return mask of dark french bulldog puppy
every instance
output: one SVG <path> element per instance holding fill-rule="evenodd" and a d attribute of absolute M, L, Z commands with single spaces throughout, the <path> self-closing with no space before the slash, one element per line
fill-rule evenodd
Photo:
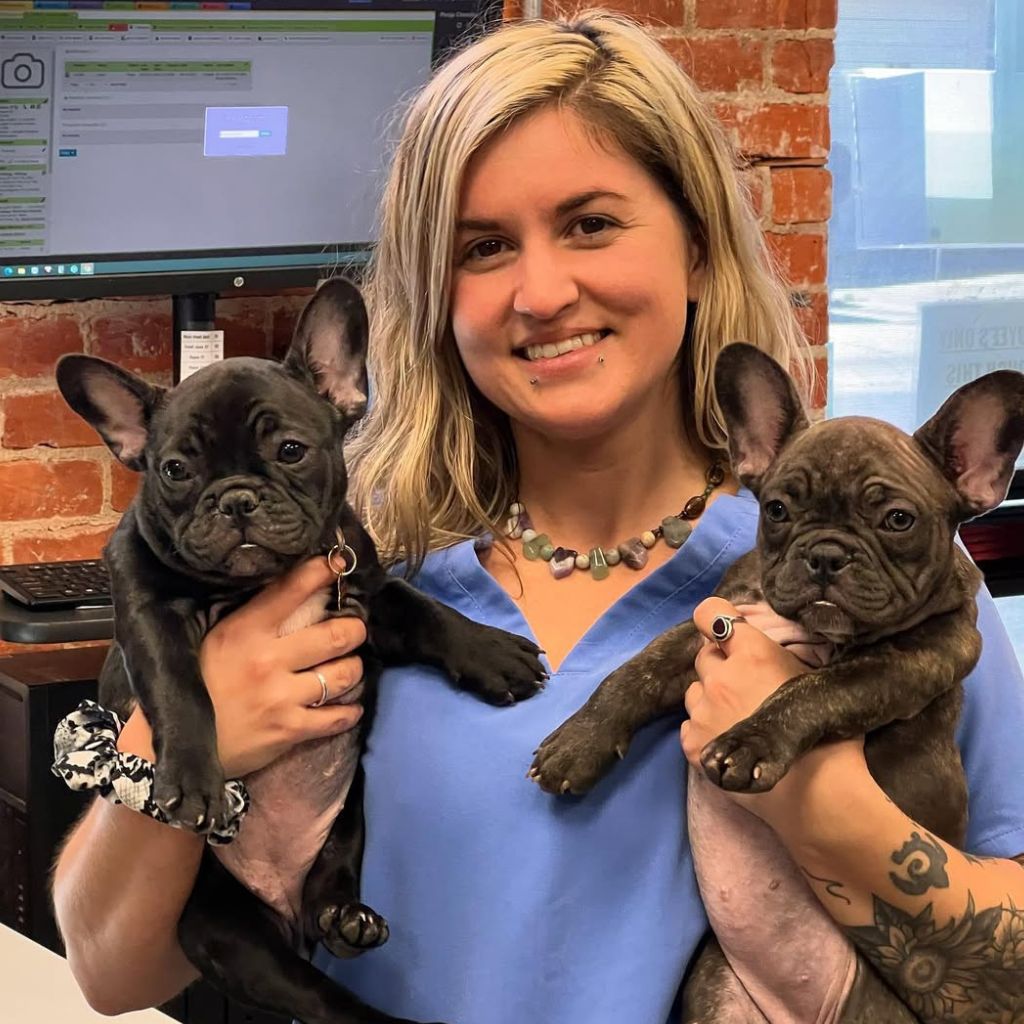
<path fill-rule="evenodd" d="M 100 703 L 124 717 L 138 701 L 152 727 L 156 756 L 154 800 L 173 820 L 203 833 L 225 819 L 225 779 L 217 754 L 213 708 L 198 667 L 197 648 L 213 622 L 303 559 L 326 554 L 344 537 L 347 593 L 342 602 L 332 587 L 294 627 L 332 615 L 357 614 L 366 620 L 369 640 L 360 651 L 366 671 L 360 693 L 346 696 L 365 705 L 360 726 L 342 736 L 308 741 L 248 779 L 252 807 L 234 844 L 217 848 L 229 871 L 209 850 L 178 929 L 188 959 L 214 984 L 243 1002 L 313 1024 L 361 1024 L 393 1022 L 326 978 L 304 958 L 321 941 L 337 955 L 351 956 L 387 940 L 387 923 L 358 900 L 363 832 L 359 755 L 372 715 L 376 683 L 383 666 L 419 661 L 440 668 L 460 687 L 498 705 L 534 695 L 546 675 L 532 642 L 465 618 L 381 570 L 373 544 L 346 501 L 347 476 L 341 448 L 345 434 L 366 407 L 367 316 L 354 286 L 338 278 L 323 285 L 304 310 L 284 362 L 240 357 L 207 367 L 168 391 L 102 360 L 74 354 L 60 360 L 57 383 L 70 406 L 96 428 L 121 463 L 144 474 L 140 490 L 105 549 L 114 598 L 115 638 L 100 678 Z M 262 813 L 268 819 L 258 828 L 251 821 Z"/>
<path fill-rule="evenodd" d="M 789 680 L 747 718 L 707 745 L 700 757 L 707 780 L 726 790 L 756 792 L 771 789 L 803 753 L 821 742 L 866 735 L 866 756 L 873 776 L 897 805 L 932 834 L 961 847 L 966 833 L 967 787 L 954 735 L 962 700 L 962 682 L 981 652 L 975 598 L 981 574 L 955 543 L 957 525 L 997 506 L 1006 493 L 1024 438 L 1024 374 L 1000 370 L 963 386 L 911 437 L 885 422 L 859 417 L 839 418 L 809 426 L 798 396 L 779 364 L 752 346 L 734 343 L 723 350 L 715 367 L 716 388 L 726 421 L 731 462 L 736 477 L 759 497 L 761 509 L 757 546 L 727 570 L 716 593 L 736 604 L 766 604 L 834 648 L 830 663 Z M 704 640 L 689 621 L 664 634 L 602 682 L 584 706 L 540 744 L 530 776 L 549 792 L 586 794 L 623 755 L 638 728 L 662 715 L 682 715 L 684 691 L 695 676 L 694 659 Z M 787 877 L 773 899 L 785 911 L 802 948 L 818 951 L 844 941 L 771 832 L 691 771 L 689 815 L 697 872 L 712 924 L 737 917 L 735 907 L 716 907 L 716 889 L 752 861 L 773 866 L 759 877 Z M 684 1021 L 718 1024 L 764 1020 L 737 980 L 714 939 L 699 957 L 684 992 Z M 898 1022 L 915 1018 L 863 963 L 855 964 L 857 978 L 840 1020 Z M 701 850 L 708 833 L 731 810 L 751 822 L 745 850 Z M 736 931 L 757 928 L 765 909 L 753 897 Z M 787 960 L 777 945 L 759 948 L 769 973 Z M 758 949 L 748 935 L 733 935 L 736 948 Z M 721 804 L 713 814 L 706 810 L 710 795 Z"/>

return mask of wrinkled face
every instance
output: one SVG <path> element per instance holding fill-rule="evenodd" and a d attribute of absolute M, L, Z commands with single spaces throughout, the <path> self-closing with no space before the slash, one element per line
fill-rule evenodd
<path fill-rule="evenodd" d="M 776 611 L 837 642 L 901 629 L 941 593 L 952 572 L 957 499 L 952 487 L 911 437 L 881 421 L 851 417 L 818 424 L 798 436 L 781 452 L 760 486 L 760 548 L 763 558 L 762 582 L 766 597 Z"/>
<path fill-rule="evenodd" d="M 330 525 L 345 496 L 347 481 L 342 449 L 345 419 L 333 406 L 277 365 L 264 360 L 236 359 L 201 370 L 174 389 L 153 418 L 140 514 L 152 532 L 166 535 L 176 554 L 194 571 L 209 580 L 260 583 L 323 548 Z"/>
<path fill-rule="evenodd" d="M 461 192 L 455 245 L 451 313 L 453 335 L 465 369 L 481 392 L 514 422 L 546 436 L 570 439 L 588 438 L 631 422 L 639 411 L 658 408 L 673 419 L 679 406 L 678 375 L 673 371 L 686 326 L 687 300 L 699 297 L 704 274 L 677 207 L 645 168 L 612 143 L 598 144 L 572 112 L 550 108 L 525 116 L 483 148 L 469 164 Z"/>

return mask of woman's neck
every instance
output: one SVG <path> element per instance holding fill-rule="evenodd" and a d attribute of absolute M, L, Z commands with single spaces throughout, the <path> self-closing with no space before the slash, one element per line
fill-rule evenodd
<path fill-rule="evenodd" d="M 520 475 L 520 501 L 525 505 L 536 531 L 548 534 L 554 544 L 585 551 L 597 544 L 608 548 L 659 524 L 665 516 L 678 514 L 690 497 L 703 492 L 709 458 L 688 444 L 680 421 L 667 430 L 649 423 L 638 422 L 602 437 L 573 442 L 539 436 L 523 429 L 515 429 Z"/>

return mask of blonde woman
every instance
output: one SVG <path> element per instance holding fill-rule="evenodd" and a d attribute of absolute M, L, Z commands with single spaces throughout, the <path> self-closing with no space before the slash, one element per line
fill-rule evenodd
<path fill-rule="evenodd" d="M 804 346 L 736 177 L 732 154 L 693 86 L 658 45 L 625 19 L 593 13 L 568 22 L 514 24 L 473 45 L 442 68 L 409 108 L 388 180 L 370 288 L 374 403 L 350 452 L 355 494 L 385 558 L 405 565 L 420 587 L 470 616 L 537 639 L 553 673 L 544 694 L 511 708 L 494 709 L 429 681 L 421 667 L 389 672 L 382 681 L 367 766 L 364 898 L 392 922 L 389 943 L 353 962 L 316 961 L 373 1006 L 403 1017 L 475 1024 L 661 1024 L 670 1019 L 681 983 L 707 926 L 694 878 L 686 828 L 686 765 L 673 721 L 644 730 L 613 777 L 584 800 L 554 800 L 524 778 L 535 745 L 581 705 L 601 679 L 666 628 L 691 616 L 731 562 L 754 543 L 758 507 L 725 473 L 722 425 L 710 374 L 717 349 L 737 337 L 756 343 L 802 377 Z M 61 857 L 54 891 L 75 974 L 96 1007 L 116 1012 L 165 1000 L 195 976 L 176 944 L 174 927 L 196 871 L 202 842 L 114 806 L 93 807 Z M 326 579 L 323 567 L 311 562 L 218 626 L 204 644 L 204 672 L 216 706 L 222 758 L 229 773 L 253 770 L 296 741 L 350 726 L 352 711 L 300 709 L 295 673 L 314 664 L 348 682 L 358 679 L 359 624 L 320 626 L 278 641 L 275 624 Z M 972 851 L 1008 858 L 1024 849 L 1024 758 L 1014 737 L 1024 733 L 1024 686 L 989 600 L 981 608 L 985 650 L 964 718 L 965 759 L 972 788 Z M 766 803 L 788 817 L 787 843 L 814 845 L 819 780 L 851 779 L 865 815 L 890 813 L 862 780 L 859 744 L 813 754 L 793 770 L 789 799 Z M 744 667 L 706 696 L 694 722 L 724 730 L 731 710 L 795 674 L 787 655 L 750 628 L 729 649 Z M 846 854 L 863 867 L 860 900 L 885 883 L 891 845 L 864 828 L 850 835 Z M 133 718 L 121 745 L 151 754 L 145 723 Z M 844 849 L 840 821 L 828 816 L 830 850 Z"/>

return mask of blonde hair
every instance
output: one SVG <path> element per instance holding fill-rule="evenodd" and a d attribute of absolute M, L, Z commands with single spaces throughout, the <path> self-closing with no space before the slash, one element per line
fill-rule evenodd
<path fill-rule="evenodd" d="M 707 270 L 700 302 L 691 308 L 680 358 L 689 434 L 708 450 L 721 450 L 725 431 L 711 376 L 716 354 L 728 342 L 742 339 L 758 345 L 799 377 L 805 344 L 783 285 L 774 272 L 758 226 L 736 172 L 734 154 L 692 82 L 658 43 L 629 19 L 603 12 L 585 12 L 570 20 L 534 21 L 506 25 L 468 47 L 442 67 L 408 108 L 382 201 L 379 237 L 367 286 L 374 403 L 349 448 L 353 498 L 386 562 L 405 558 L 414 571 L 427 552 L 494 528 L 502 520 L 517 486 L 515 452 L 507 419 L 479 394 L 463 367 L 451 334 L 449 308 L 455 227 L 463 176 L 470 159 L 491 139 L 518 118 L 552 104 L 576 113 L 605 141 L 615 143 L 652 173 L 680 209 Z"/>

